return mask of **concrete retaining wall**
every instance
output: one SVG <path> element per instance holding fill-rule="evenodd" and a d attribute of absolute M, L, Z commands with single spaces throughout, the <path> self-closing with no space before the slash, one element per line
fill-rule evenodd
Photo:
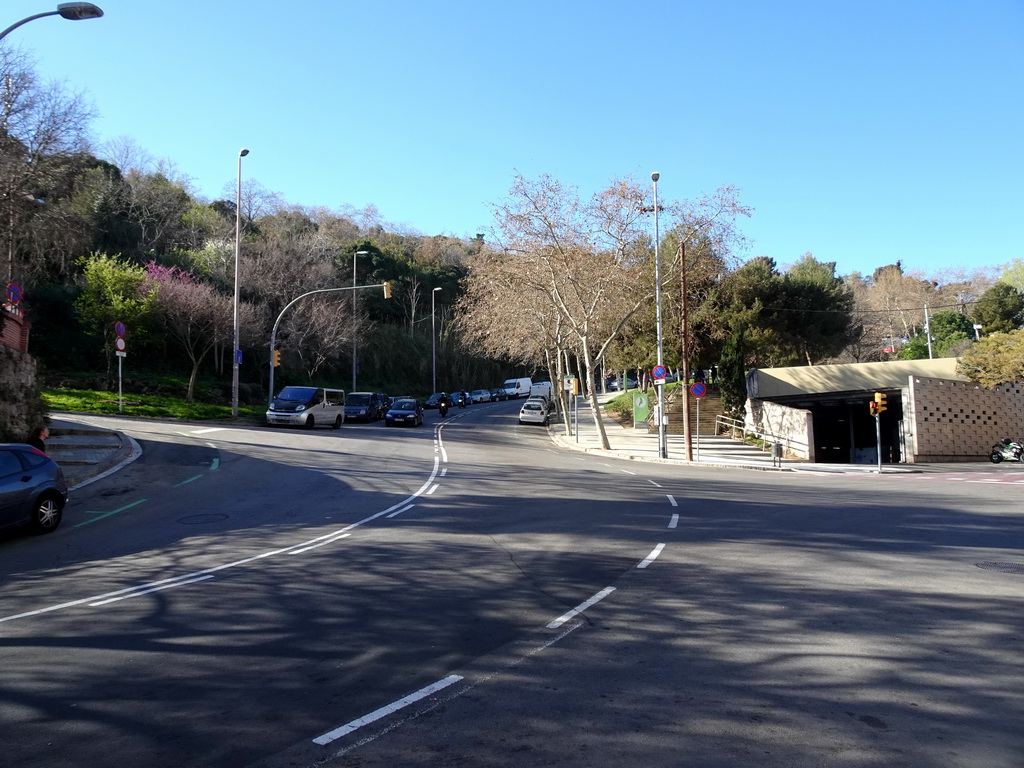
<path fill-rule="evenodd" d="M 813 414 L 807 410 L 793 408 L 773 402 L 748 399 L 746 407 L 745 428 L 747 432 L 766 433 L 777 436 L 782 443 L 784 456 L 790 458 L 809 460 L 813 461 Z"/>

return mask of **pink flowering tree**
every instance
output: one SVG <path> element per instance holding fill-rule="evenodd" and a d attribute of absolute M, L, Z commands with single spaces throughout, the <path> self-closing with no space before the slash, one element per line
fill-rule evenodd
<path fill-rule="evenodd" d="M 184 349 L 192 364 L 186 397 L 189 402 L 193 401 L 195 386 L 201 364 L 217 343 L 230 345 L 232 330 L 232 306 L 230 297 L 218 293 L 209 285 L 198 281 L 192 274 L 175 267 L 167 267 L 151 262 L 146 265 L 147 276 L 146 290 L 153 293 L 155 307 L 160 315 L 170 337 Z"/>

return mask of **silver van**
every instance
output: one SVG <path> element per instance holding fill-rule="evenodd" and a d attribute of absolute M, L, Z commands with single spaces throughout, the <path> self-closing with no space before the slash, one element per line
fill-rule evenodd
<path fill-rule="evenodd" d="M 302 426 L 311 429 L 318 425 L 327 426 L 337 429 L 345 422 L 344 404 L 345 394 L 343 390 L 305 386 L 287 386 L 275 397 L 266 413 L 267 422 L 271 425 Z"/>

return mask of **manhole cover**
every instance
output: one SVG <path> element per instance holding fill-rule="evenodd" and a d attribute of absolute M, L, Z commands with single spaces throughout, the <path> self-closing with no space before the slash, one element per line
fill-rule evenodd
<path fill-rule="evenodd" d="M 179 519 L 179 523 L 190 525 L 197 525 L 218 522 L 227 519 L 227 514 L 214 514 L 200 514 L 188 516 Z"/>
<path fill-rule="evenodd" d="M 981 562 L 976 564 L 979 568 L 1009 573 L 1020 573 L 1024 574 L 1024 564 L 1016 563 L 994 562 Z"/>

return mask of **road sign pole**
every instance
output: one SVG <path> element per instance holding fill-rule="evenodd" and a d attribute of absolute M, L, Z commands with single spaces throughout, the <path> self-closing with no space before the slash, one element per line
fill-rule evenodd
<path fill-rule="evenodd" d="M 695 442 L 696 446 L 696 461 L 700 462 L 700 454 L 699 450 L 700 444 L 699 434 L 700 414 L 700 406 L 701 398 L 696 398 L 696 438 Z"/>
<path fill-rule="evenodd" d="M 119 414 L 123 412 L 123 401 L 122 378 L 122 365 L 123 357 L 118 356 L 118 382 L 119 404 Z"/>

